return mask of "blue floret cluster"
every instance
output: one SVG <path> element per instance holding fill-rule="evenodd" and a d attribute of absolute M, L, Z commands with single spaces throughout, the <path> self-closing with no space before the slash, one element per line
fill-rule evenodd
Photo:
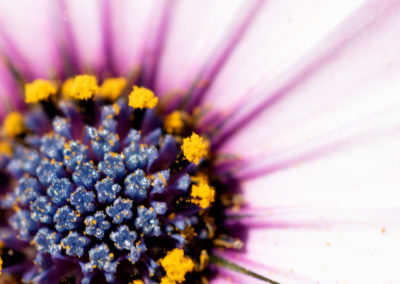
<path fill-rule="evenodd" d="M 21 241 L 30 242 L 36 249 L 35 263 L 40 268 L 30 276 L 30 280 L 38 281 L 52 264 L 68 260 L 80 267 L 82 283 L 90 283 L 99 273 L 109 282 L 113 282 L 117 274 L 118 265 L 125 260 L 133 264 L 141 263 L 149 269 L 149 274 L 154 273 L 158 265 L 148 253 L 148 241 L 155 238 L 166 238 L 175 243 L 172 247 L 183 247 L 186 243 L 180 231 L 185 230 L 185 226 L 198 227 L 198 236 L 207 239 L 204 226 L 198 226 L 199 220 L 194 213 L 199 211 L 197 206 L 184 201 L 188 193 L 191 182 L 189 175 L 190 165 L 184 170 L 171 168 L 175 158 L 179 155 L 179 145 L 172 136 L 165 134 L 157 127 L 145 134 L 134 128 L 119 129 L 119 113 L 125 106 L 106 105 L 101 108 L 98 120 L 94 125 L 74 121 L 74 116 L 55 116 L 50 123 L 51 130 L 39 135 L 33 131 L 23 138 L 25 142 L 16 146 L 14 154 L 7 164 L 7 170 L 18 181 L 14 191 L 3 200 L 1 206 L 14 212 L 9 221 Z M 175 214 L 177 203 L 182 207 L 181 213 Z M 81 133 L 75 129 L 79 123 L 83 124 Z M 124 139 L 120 140 L 120 133 L 124 133 Z"/>

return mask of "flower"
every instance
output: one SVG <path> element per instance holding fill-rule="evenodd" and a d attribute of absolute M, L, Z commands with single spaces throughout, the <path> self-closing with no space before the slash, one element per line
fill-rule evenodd
<path fill-rule="evenodd" d="M 1 142 L 2 216 L 1 238 L 2 276 L 9 281 L 61 281 L 137 283 L 151 279 L 165 284 L 200 281 L 248 283 L 271 281 L 287 283 L 312 282 L 396 282 L 400 279 L 393 264 L 399 247 L 398 196 L 398 88 L 399 68 L 397 46 L 399 2 L 394 0 L 336 1 L 322 4 L 312 1 L 159 1 L 26 1 L 1 1 L 0 16 L 0 46 L 4 60 L 0 61 L 0 115 L 3 119 Z"/>

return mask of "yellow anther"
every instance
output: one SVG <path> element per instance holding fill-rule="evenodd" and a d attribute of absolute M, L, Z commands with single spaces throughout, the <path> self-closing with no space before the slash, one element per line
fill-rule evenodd
<path fill-rule="evenodd" d="M 1 257 L 0 258 L 0 276 L 2 273 L 3 261 Z"/>
<path fill-rule="evenodd" d="M 172 280 L 169 278 L 165 276 L 166 277 L 162 277 L 161 280 L 160 284 L 176 284 L 176 281 Z"/>
<path fill-rule="evenodd" d="M 100 93 L 101 97 L 107 100 L 113 101 L 117 99 L 125 88 L 127 84 L 127 82 L 125 78 L 107 78 L 103 83 L 101 87 Z"/>
<path fill-rule="evenodd" d="M 94 94 L 98 93 L 100 89 L 98 85 L 97 84 L 97 80 L 95 76 L 89 75 L 79 75 L 74 78 L 74 80 L 71 91 L 71 96 L 76 99 L 81 100 L 87 100 L 93 97 L 95 95 Z"/>
<path fill-rule="evenodd" d="M 183 153 L 185 157 L 189 162 L 193 162 L 197 165 L 203 157 L 207 155 L 207 151 L 208 149 L 209 143 L 201 137 L 195 133 L 191 133 L 193 134 L 191 136 L 184 139 L 182 147 Z"/>
<path fill-rule="evenodd" d="M 173 112 L 165 117 L 164 124 L 165 130 L 169 133 L 178 133 L 182 130 L 184 126 L 183 115 L 180 111 L 173 111 Z"/>
<path fill-rule="evenodd" d="M 61 88 L 61 92 L 65 99 L 66 98 L 71 98 L 72 96 L 72 90 L 74 83 L 74 78 L 68 78 L 68 79 L 64 81 Z"/>
<path fill-rule="evenodd" d="M 3 124 L 4 124 L 4 129 L 5 133 L 9 136 L 17 136 L 23 133 L 25 129 L 23 116 L 18 112 L 10 112 L 6 117 Z"/>
<path fill-rule="evenodd" d="M 184 255 L 184 250 L 175 248 L 167 253 L 167 254 L 160 262 L 166 273 L 165 280 L 170 282 L 161 282 L 164 283 L 177 283 L 175 282 L 182 283 L 185 279 L 185 275 L 193 270 L 194 266 L 193 260 Z"/>
<path fill-rule="evenodd" d="M 143 281 L 141 280 L 133 280 L 133 281 L 128 284 L 143 284 Z"/>
<path fill-rule="evenodd" d="M 30 83 L 26 84 L 25 87 L 25 102 L 28 103 L 35 103 L 44 100 L 48 99 L 51 95 L 54 95 L 57 91 L 57 89 L 54 84 L 47 80 L 38 79 Z"/>
<path fill-rule="evenodd" d="M 130 106 L 134 108 L 141 108 L 139 109 L 148 108 L 154 108 L 157 104 L 158 103 L 158 99 L 151 90 L 147 89 L 148 88 L 142 87 L 134 86 L 132 91 L 129 96 L 129 106 Z"/>
<path fill-rule="evenodd" d="M 12 153 L 13 152 L 10 144 L 4 141 L 1 141 L 0 144 L 0 158 L 3 155 L 10 156 Z"/>
<path fill-rule="evenodd" d="M 192 202 L 197 205 L 204 209 L 210 206 L 210 204 L 214 202 L 215 200 L 215 190 L 212 186 L 211 188 L 207 183 L 201 182 L 197 185 L 192 185 L 191 194 L 192 198 L 193 196 Z"/>

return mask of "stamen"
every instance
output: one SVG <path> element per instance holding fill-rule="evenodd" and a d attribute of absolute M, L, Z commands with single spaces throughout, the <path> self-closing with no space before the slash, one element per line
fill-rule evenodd
<path fill-rule="evenodd" d="M 180 133 L 184 126 L 184 123 L 183 118 L 184 114 L 180 111 L 173 111 L 172 113 L 166 116 L 164 122 L 164 126 L 165 130 L 169 133 Z"/>
<path fill-rule="evenodd" d="M 189 162 L 193 162 L 197 165 L 203 157 L 207 155 L 208 145 L 208 144 L 210 144 L 197 134 L 193 132 L 191 136 L 184 139 L 182 147 L 183 153 L 185 157 Z"/>
<path fill-rule="evenodd" d="M 66 98 L 71 98 L 72 96 L 72 91 L 74 84 L 74 78 L 68 78 L 67 81 L 66 79 L 62 85 L 61 92 L 65 99 Z"/>
<path fill-rule="evenodd" d="M 38 79 L 30 83 L 25 85 L 25 102 L 28 103 L 36 103 L 47 99 L 52 95 L 56 94 L 57 90 L 57 89 L 54 85 L 54 84 L 49 81 L 40 79 Z"/>
<path fill-rule="evenodd" d="M 120 96 L 122 92 L 125 88 L 127 84 L 127 82 L 125 78 L 107 78 L 103 83 L 101 87 L 100 94 L 102 98 L 110 101 L 114 101 Z"/>
<path fill-rule="evenodd" d="M 202 182 L 201 181 L 198 185 L 194 185 L 192 186 L 191 195 L 193 197 L 192 202 L 197 205 L 204 209 L 210 206 L 210 204 L 214 202 L 215 200 L 215 190 L 206 183 Z"/>
<path fill-rule="evenodd" d="M 91 99 L 94 95 L 98 93 L 100 89 L 98 85 L 97 84 L 97 79 L 95 76 L 89 75 L 79 75 L 74 78 L 74 81 L 71 90 L 71 96 L 76 99 L 79 100 L 86 100 Z"/>
<path fill-rule="evenodd" d="M 171 251 L 167 253 L 167 254 L 160 262 L 166 273 L 166 276 L 163 278 L 161 283 L 176 283 L 176 282 L 180 283 L 184 281 L 187 273 L 192 271 L 194 267 L 193 261 L 188 257 L 184 255 L 184 251 L 181 249 L 176 249 L 176 248 Z"/>
<path fill-rule="evenodd" d="M 11 137 L 17 136 L 22 134 L 25 131 L 24 120 L 23 116 L 18 112 L 10 112 L 6 117 L 4 121 L 4 130 L 6 134 L 7 135 Z"/>
<path fill-rule="evenodd" d="M 132 91 L 129 96 L 129 106 L 130 106 L 134 108 L 141 108 L 139 109 L 148 108 L 153 108 L 157 105 L 158 101 L 158 98 L 154 96 L 154 93 L 150 90 L 144 87 L 133 86 L 133 91 Z"/>
<path fill-rule="evenodd" d="M 11 147 L 9 143 L 7 142 L 1 141 L 0 144 L 0 158 L 3 155 L 8 156 L 12 155 L 13 152 Z"/>

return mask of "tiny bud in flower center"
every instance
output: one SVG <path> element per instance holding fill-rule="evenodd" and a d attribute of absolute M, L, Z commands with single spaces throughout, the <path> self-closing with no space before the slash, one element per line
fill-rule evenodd
<path fill-rule="evenodd" d="M 57 91 L 56 87 L 49 81 L 40 79 L 38 79 L 30 83 L 25 85 L 25 102 L 28 103 L 36 103 L 47 99 L 52 95 L 54 95 Z"/>

